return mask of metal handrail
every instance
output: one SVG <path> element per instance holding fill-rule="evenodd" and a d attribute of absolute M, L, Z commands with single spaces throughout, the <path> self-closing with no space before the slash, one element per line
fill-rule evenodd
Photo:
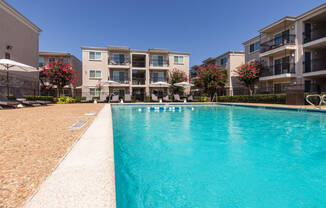
<path fill-rule="evenodd" d="M 325 101 L 326 97 L 326 94 L 324 94 L 321 98 L 321 104 L 324 104 L 322 103 L 326 104 L 326 99 Z"/>
<path fill-rule="evenodd" d="M 324 100 L 326 96 L 325 95 L 321 96 L 318 94 L 314 94 L 310 95 L 307 95 L 306 98 L 306 102 L 315 107 L 316 108 L 321 108 L 322 103 L 325 102 Z M 317 106 L 310 101 L 309 98 L 311 97 L 319 97 L 320 101 L 318 105 L 319 106 Z"/>

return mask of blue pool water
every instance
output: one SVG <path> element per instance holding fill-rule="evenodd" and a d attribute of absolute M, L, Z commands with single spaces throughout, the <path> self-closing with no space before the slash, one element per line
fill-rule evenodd
<path fill-rule="evenodd" d="M 188 107 L 169 112 L 159 111 L 149 111 L 143 106 L 113 106 L 112 112 L 113 116 L 117 208 L 168 208 L 172 207 L 183 208 L 209 208 L 213 207 L 226 208 L 266 208 L 318 208 L 326 208 L 326 114 L 317 113 L 225 106 L 196 106 L 192 109 Z"/>

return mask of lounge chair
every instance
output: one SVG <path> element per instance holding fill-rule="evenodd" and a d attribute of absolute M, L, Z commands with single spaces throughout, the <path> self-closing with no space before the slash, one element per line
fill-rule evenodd
<path fill-rule="evenodd" d="M 167 95 L 163 97 L 163 101 L 166 102 L 171 102 L 170 97 L 169 99 L 169 95 Z"/>
<path fill-rule="evenodd" d="M 151 97 L 152 101 L 155 102 L 159 102 L 158 97 L 156 95 L 152 94 Z"/>
<path fill-rule="evenodd" d="M 194 102 L 194 99 L 192 95 L 189 95 L 187 99 L 188 102 Z"/>
<path fill-rule="evenodd" d="M 7 107 L 16 107 L 21 103 L 14 101 L 9 101 L 7 97 L 0 94 L 0 106 Z"/>
<path fill-rule="evenodd" d="M 38 106 L 41 104 L 36 101 L 32 101 L 26 100 L 20 92 L 20 91 L 16 89 L 16 90 L 13 91 L 13 95 L 14 95 L 17 101 L 24 105 L 31 106 Z"/>
<path fill-rule="evenodd" d="M 183 100 L 181 100 L 179 95 L 178 94 L 174 94 L 174 101 L 177 102 L 183 102 Z"/>
<path fill-rule="evenodd" d="M 120 102 L 119 97 L 119 95 L 113 95 L 111 100 L 109 101 L 112 103 L 119 103 Z"/>
<path fill-rule="evenodd" d="M 107 99 L 106 95 L 105 95 L 101 93 L 100 95 L 100 99 L 96 102 L 103 103 L 107 102 L 106 101 L 106 97 Z"/>
<path fill-rule="evenodd" d="M 132 102 L 131 95 L 130 94 L 126 94 L 124 98 L 124 101 L 127 102 Z"/>

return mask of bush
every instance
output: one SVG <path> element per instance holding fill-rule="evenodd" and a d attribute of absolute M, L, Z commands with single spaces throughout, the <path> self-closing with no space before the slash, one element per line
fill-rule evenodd
<path fill-rule="evenodd" d="M 15 100 L 16 99 L 15 96 L 10 94 L 8 97 L 8 95 L 6 96 L 8 100 Z"/>
<path fill-rule="evenodd" d="M 199 102 L 210 102 L 210 98 L 207 96 L 195 96 L 194 99 Z"/>
<path fill-rule="evenodd" d="M 218 102 L 230 102 L 249 103 L 260 103 L 279 104 L 285 104 L 286 102 L 286 94 L 258 94 L 256 95 L 251 95 L 253 96 L 247 95 L 228 96 L 219 96 L 218 98 Z"/>
<path fill-rule="evenodd" d="M 146 96 L 145 101 L 146 102 L 151 102 L 151 97 L 150 96 Z"/>
<path fill-rule="evenodd" d="M 36 100 L 49 101 L 53 102 L 54 101 L 54 97 L 52 96 L 36 96 L 30 95 L 26 95 L 23 97 L 27 100 L 33 100 L 31 101 Z"/>
<path fill-rule="evenodd" d="M 57 101 L 57 104 L 62 104 L 75 103 L 75 99 L 71 97 L 65 96 L 60 96 Z"/>
<path fill-rule="evenodd" d="M 95 100 L 100 100 L 100 97 L 96 96 L 97 97 L 92 97 L 93 102 Z"/>
<path fill-rule="evenodd" d="M 86 100 L 86 97 L 73 97 L 73 99 L 74 99 L 76 103 L 80 103 L 82 100 Z"/>

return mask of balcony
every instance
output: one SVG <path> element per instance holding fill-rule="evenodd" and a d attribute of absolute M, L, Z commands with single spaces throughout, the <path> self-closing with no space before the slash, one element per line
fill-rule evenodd
<path fill-rule="evenodd" d="M 144 78 L 133 78 L 132 83 L 132 85 L 145 85 L 146 79 Z"/>
<path fill-rule="evenodd" d="M 153 68 L 168 68 L 169 66 L 169 60 L 167 59 L 155 59 L 151 58 L 150 61 L 150 67 Z"/>
<path fill-rule="evenodd" d="M 108 65 L 119 66 L 124 66 L 129 67 L 130 61 L 129 57 L 122 56 L 120 57 L 109 57 L 108 60 Z"/>
<path fill-rule="evenodd" d="M 129 84 L 130 81 L 129 80 L 128 76 L 114 76 L 113 75 L 112 80 L 120 84 Z"/>
<path fill-rule="evenodd" d="M 284 36 L 276 37 L 274 38 L 265 42 L 261 43 L 261 46 L 260 53 L 264 53 L 283 46 L 287 46 L 287 45 L 291 46 L 295 45 L 295 41 L 296 37 L 295 35 L 282 35 Z"/>
<path fill-rule="evenodd" d="M 283 63 L 279 64 L 267 66 L 264 66 L 261 72 L 260 79 L 261 80 L 276 79 L 289 78 L 295 76 L 295 64 L 293 63 Z"/>
<path fill-rule="evenodd" d="M 309 62 L 303 62 L 304 68 L 304 76 L 314 75 L 315 76 L 319 75 L 326 74 L 326 60 L 321 58 L 317 59 L 313 59 Z"/>
<path fill-rule="evenodd" d="M 168 79 L 167 78 L 163 78 L 151 77 L 150 82 L 152 84 L 158 82 L 164 82 L 168 83 Z"/>

